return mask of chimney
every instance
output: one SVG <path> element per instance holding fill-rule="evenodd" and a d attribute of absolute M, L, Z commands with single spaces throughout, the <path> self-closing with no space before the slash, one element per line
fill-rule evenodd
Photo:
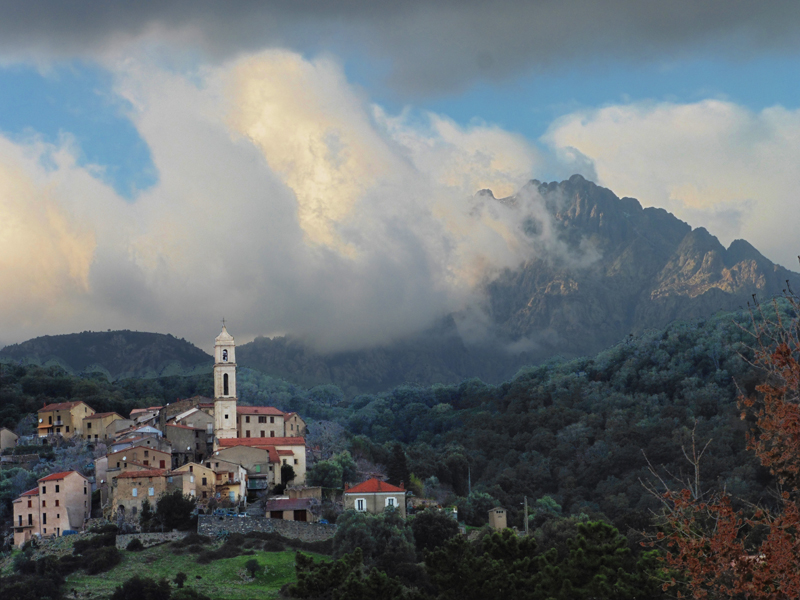
<path fill-rule="evenodd" d="M 347 491 L 350 487 L 348 483 L 345 483 L 344 488 L 345 491 Z"/>
<path fill-rule="evenodd" d="M 405 483 L 401 480 L 399 485 L 400 489 L 405 489 L 404 484 Z"/>

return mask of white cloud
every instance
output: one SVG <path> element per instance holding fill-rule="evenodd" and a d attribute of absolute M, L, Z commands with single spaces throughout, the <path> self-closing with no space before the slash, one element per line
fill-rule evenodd
<path fill-rule="evenodd" d="M 487 125 L 462 128 L 435 114 L 423 129 L 382 113 L 347 82 L 339 66 L 330 59 L 307 60 L 283 50 L 243 57 L 223 66 L 182 74 L 128 58 L 113 65 L 119 93 L 131 102 L 131 119 L 150 148 L 160 181 L 130 204 L 72 160 L 69 144 L 56 148 L 0 140 L 0 210 L 19 222 L 1 244 L 23 239 L 22 259 L 0 263 L 0 277 L 15 275 L 20 283 L 4 299 L 10 308 L 0 313 L 6 343 L 42 334 L 89 329 L 124 328 L 170 332 L 207 346 L 223 314 L 241 342 L 260 334 L 291 332 L 327 349 L 348 348 L 384 342 L 422 330 L 440 316 L 473 301 L 477 284 L 503 267 L 514 266 L 531 253 L 531 244 L 521 230 L 521 210 L 471 197 L 477 185 L 512 191 L 533 174 L 538 156 L 524 140 Z M 45 152 L 58 158 L 52 170 L 39 166 Z"/>
<path fill-rule="evenodd" d="M 800 179 L 800 110 L 791 111 L 780 107 L 768 108 L 756 113 L 730 102 L 708 100 L 692 104 L 644 103 L 615 106 L 569 114 L 555 122 L 543 138 L 556 151 L 573 148 L 593 162 L 599 183 L 610 188 L 618 195 L 636 197 L 646 206 L 662 206 L 694 226 L 704 226 L 726 245 L 736 238 L 747 239 L 768 257 L 795 271 L 800 244 L 794 242 L 799 224 L 797 183 Z"/>

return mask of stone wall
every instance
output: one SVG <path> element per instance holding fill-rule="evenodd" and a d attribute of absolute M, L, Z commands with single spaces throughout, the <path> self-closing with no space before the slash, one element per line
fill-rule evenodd
<path fill-rule="evenodd" d="M 159 544 L 164 542 L 171 541 L 183 538 L 188 533 L 174 531 L 176 532 L 155 533 L 118 534 L 116 537 L 116 547 L 119 549 L 125 549 L 132 539 L 139 539 L 144 547 L 148 547 Z"/>
<path fill-rule="evenodd" d="M 252 531 L 265 532 L 276 532 L 285 537 L 309 542 L 326 540 L 334 536 L 337 525 L 302 522 L 251 516 L 246 517 L 199 515 L 198 520 L 198 534 L 213 536 L 224 531 L 231 533 L 240 533 L 245 534 Z"/>

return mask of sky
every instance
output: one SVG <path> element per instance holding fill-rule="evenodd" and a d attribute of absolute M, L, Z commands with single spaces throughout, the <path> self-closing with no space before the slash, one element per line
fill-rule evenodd
<path fill-rule="evenodd" d="M 484 283 L 542 251 L 558 251 L 557 241 L 544 236 L 534 248 L 521 228 L 527 216 L 541 210 L 536 198 L 513 209 L 474 194 L 487 187 L 498 197 L 514 194 L 530 179 L 561 180 L 577 173 L 647 206 L 663 207 L 695 227 L 704 226 L 726 244 L 744 237 L 772 260 L 796 271 L 800 150 L 800 5 L 789 2 L 748 3 L 736 1 L 563 1 L 321 2 L 58 2 L 6 3 L 0 23 L 0 277 L 0 346 L 37 336 L 89 330 L 126 329 L 168 332 L 209 349 L 223 316 L 240 344 L 258 335 L 291 334 L 322 350 L 351 349 L 386 343 L 424 330 L 443 315 L 480 308 Z"/>

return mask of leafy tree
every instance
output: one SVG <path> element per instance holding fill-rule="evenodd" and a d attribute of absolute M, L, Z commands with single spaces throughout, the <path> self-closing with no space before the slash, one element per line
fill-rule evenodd
<path fill-rule="evenodd" d="M 244 566 L 247 571 L 251 577 L 255 577 L 256 574 L 260 567 L 260 565 L 257 559 L 249 559 Z"/>
<path fill-rule="evenodd" d="M 281 467 L 281 483 L 285 486 L 290 482 L 295 479 L 296 475 L 293 466 L 288 464 L 282 464 Z"/>
<path fill-rule="evenodd" d="M 176 585 L 179 589 L 183 587 L 188 577 L 186 573 L 182 572 L 178 572 L 175 577 L 174 581 Z"/>
<path fill-rule="evenodd" d="M 456 503 L 458 510 L 459 519 L 463 520 L 466 524 L 474 526 L 480 526 L 488 523 L 488 511 L 498 506 L 498 502 L 494 497 L 484 492 L 475 491 L 465 498 L 459 498 Z"/>
<path fill-rule="evenodd" d="M 424 551 L 434 550 L 458 534 L 458 525 L 455 519 L 439 510 L 428 509 L 415 515 L 410 521 L 411 528 L 413 532 L 415 544 L 421 557 Z"/>
<path fill-rule="evenodd" d="M 170 530 L 174 529 L 183 530 L 189 529 L 193 524 L 192 513 L 196 505 L 196 498 L 188 495 L 183 495 L 179 489 L 171 493 L 164 494 L 159 498 L 156 505 L 155 518 L 162 530 Z"/>
<path fill-rule="evenodd" d="M 332 460 L 323 460 L 315 463 L 309 470 L 307 474 L 307 478 L 309 485 L 318 486 L 329 489 L 342 489 L 342 479 L 343 471 L 341 466 L 336 462 Z"/>
<path fill-rule="evenodd" d="M 125 581 L 121 586 L 117 587 L 110 600 L 170 600 L 171 594 L 171 590 L 169 584 L 165 578 L 158 581 L 137 575 Z"/>
<path fill-rule="evenodd" d="M 394 510 L 387 510 L 379 515 L 346 511 L 337 519 L 337 530 L 334 537 L 334 556 L 340 557 L 360 549 L 366 566 L 377 566 L 391 573 L 398 564 L 415 562 L 415 552 L 413 532 L 408 523 Z"/>
<path fill-rule="evenodd" d="M 155 515 L 148 499 L 145 499 L 142 503 L 142 507 L 139 516 L 139 523 L 142 530 L 146 532 L 151 531 L 154 525 L 155 519 Z"/>

